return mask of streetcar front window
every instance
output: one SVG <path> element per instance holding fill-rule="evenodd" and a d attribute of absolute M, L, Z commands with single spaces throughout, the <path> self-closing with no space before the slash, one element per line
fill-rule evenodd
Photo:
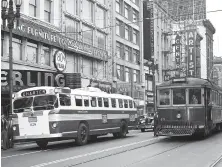
<path fill-rule="evenodd" d="M 14 113 L 19 113 L 24 112 L 24 109 L 30 108 L 32 106 L 33 98 L 34 97 L 26 97 L 28 98 L 23 98 L 15 100 L 13 104 L 14 109 Z"/>
<path fill-rule="evenodd" d="M 189 104 L 201 104 L 201 89 L 196 88 L 194 89 L 189 89 Z"/>
<path fill-rule="evenodd" d="M 160 90 L 159 93 L 160 105 L 170 105 L 170 89 L 162 89 L 164 90 Z"/>
<path fill-rule="evenodd" d="M 181 105 L 186 104 L 186 89 L 184 89 L 178 88 L 180 89 L 176 88 L 178 89 L 173 89 L 173 104 L 176 105 Z"/>
<path fill-rule="evenodd" d="M 54 107 L 57 108 L 58 106 L 58 101 L 56 96 L 54 95 L 46 95 L 42 96 L 38 96 L 34 97 L 33 105 L 33 109 L 36 110 L 42 110 L 53 109 Z"/>

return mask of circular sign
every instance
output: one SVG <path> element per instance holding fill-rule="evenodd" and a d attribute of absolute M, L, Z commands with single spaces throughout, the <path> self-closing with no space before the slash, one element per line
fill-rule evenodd
<path fill-rule="evenodd" d="M 63 72 L 66 68 L 66 58 L 65 54 L 61 51 L 60 52 L 59 50 L 55 52 L 54 57 L 54 63 L 55 67 L 58 71 Z"/>

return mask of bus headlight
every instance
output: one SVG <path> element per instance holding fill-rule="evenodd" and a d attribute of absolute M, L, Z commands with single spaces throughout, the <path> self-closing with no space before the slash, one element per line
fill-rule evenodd
<path fill-rule="evenodd" d="M 16 126 L 13 126 L 13 130 L 16 131 Z"/>
<path fill-rule="evenodd" d="M 56 129 L 55 128 L 57 127 L 58 123 L 56 122 L 55 121 L 52 125 L 52 128 Z"/>

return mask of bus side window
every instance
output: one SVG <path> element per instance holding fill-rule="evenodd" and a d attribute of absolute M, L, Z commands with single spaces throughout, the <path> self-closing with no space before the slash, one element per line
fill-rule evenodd
<path fill-rule="evenodd" d="M 84 105 L 85 107 L 89 107 L 89 99 L 86 95 L 84 98 L 83 96 Z"/>
<path fill-rule="evenodd" d="M 96 107 L 97 106 L 96 101 L 96 97 L 91 97 L 91 105 L 92 107 Z"/>
<path fill-rule="evenodd" d="M 129 107 L 132 108 L 133 108 L 133 104 L 132 100 L 129 100 Z"/>
<path fill-rule="evenodd" d="M 71 106 L 71 100 L 70 96 L 63 94 L 59 94 L 60 104 L 62 106 Z"/>
<path fill-rule="evenodd" d="M 134 106 L 134 108 L 137 108 L 136 102 L 134 101 L 133 100 Z"/>
<path fill-rule="evenodd" d="M 100 97 L 96 98 L 98 99 L 98 107 L 102 107 L 102 98 Z"/>
<path fill-rule="evenodd" d="M 124 108 L 128 108 L 128 100 L 124 100 Z"/>
<path fill-rule="evenodd" d="M 77 106 L 82 106 L 82 97 L 80 96 L 75 96 L 76 107 Z"/>
<path fill-rule="evenodd" d="M 123 100 L 122 99 L 118 99 L 119 104 L 119 108 L 123 108 Z"/>
<path fill-rule="evenodd" d="M 114 108 L 116 108 L 116 99 L 112 98 L 111 101 L 113 109 Z"/>
<path fill-rule="evenodd" d="M 103 98 L 104 103 L 104 107 L 109 107 L 109 102 L 108 98 Z"/>

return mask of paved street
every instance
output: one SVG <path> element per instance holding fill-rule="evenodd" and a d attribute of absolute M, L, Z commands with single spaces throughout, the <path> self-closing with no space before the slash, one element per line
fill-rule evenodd
<path fill-rule="evenodd" d="M 222 166 L 221 156 L 222 154 L 222 133 L 215 134 L 211 137 L 204 140 L 198 140 L 190 138 L 172 138 L 162 137 L 154 138 L 152 132 L 141 133 L 140 131 L 131 131 L 126 139 L 115 139 L 110 135 L 100 138 L 95 142 L 91 142 L 87 145 L 79 147 L 74 144 L 73 141 L 69 141 L 52 143 L 49 145 L 47 150 L 40 150 L 36 144 L 31 144 L 17 145 L 13 150 L 2 151 L 2 167 L 70 167 L 74 166 L 83 167 L 93 166 L 120 167 L 145 167 L 149 166 L 156 167 L 162 166 L 166 167 L 170 166 L 171 167 L 218 167 Z"/>

